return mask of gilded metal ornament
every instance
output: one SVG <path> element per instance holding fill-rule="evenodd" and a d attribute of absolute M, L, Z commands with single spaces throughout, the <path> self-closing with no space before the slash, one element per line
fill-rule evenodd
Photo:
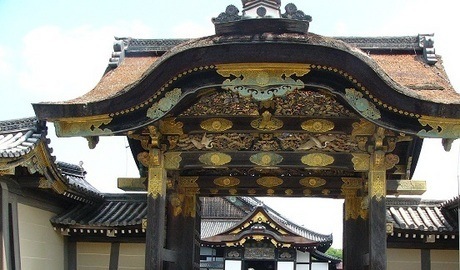
<path fill-rule="evenodd" d="M 345 97 L 349 102 L 352 107 L 353 107 L 365 117 L 376 120 L 381 118 L 381 114 L 380 112 L 373 103 L 369 102 L 368 100 L 364 98 L 362 93 L 355 90 L 356 89 L 350 88 L 346 88 L 348 89 L 345 89 L 346 94 Z"/>
<path fill-rule="evenodd" d="M 420 124 L 424 126 L 430 130 L 423 129 L 419 131 L 417 135 L 421 137 L 429 137 L 449 139 L 455 139 L 460 138 L 460 119 L 449 119 L 438 117 L 422 116 L 419 120 Z"/>
<path fill-rule="evenodd" d="M 299 145 L 296 150 L 309 150 L 313 148 L 319 149 L 323 149 L 327 147 L 329 143 L 337 139 L 337 135 L 329 134 L 325 134 L 317 136 L 312 136 L 308 135 L 308 139 Z"/>
<path fill-rule="evenodd" d="M 299 179 L 299 184 L 306 187 L 312 188 L 316 188 L 322 186 L 326 184 L 326 180 L 318 177 L 307 177 L 300 180 Z"/>
<path fill-rule="evenodd" d="M 231 162 L 232 159 L 230 155 L 224 153 L 216 152 L 211 152 L 213 153 L 208 153 L 204 154 L 199 157 L 199 161 L 204 164 L 210 166 L 221 166 Z"/>
<path fill-rule="evenodd" d="M 320 153 L 313 153 L 304 156 L 301 158 L 301 162 L 306 165 L 313 167 L 324 167 L 329 165 L 333 163 L 335 158 L 331 156 L 326 154 Z"/>
<path fill-rule="evenodd" d="M 214 184 L 221 187 L 231 187 L 236 186 L 240 184 L 240 180 L 238 178 L 227 176 L 223 177 L 220 177 L 213 180 Z"/>
<path fill-rule="evenodd" d="M 180 163 L 182 160 L 181 153 L 179 152 L 166 152 L 164 155 L 164 164 L 166 169 L 171 170 L 176 170 L 180 168 Z"/>
<path fill-rule="evenodd" d="M 358 136 L 371 136 L 375 133 L 376 127 L 373 123 L 372 123 L 363 119 L 360 119 L 360 122 L 356 122 L 352 124 L 353 129 L 351 134 L 352 136 L 352 138 L 354 138 Z"/>
<path fill-rule="evenodd" d="M 262 177 L 256 180 L 258 181 L 255 182 L 261 186 L 267 187 L 268 188 L 272 188 L 281 185 L 283 182 L 283 180 L 277 177 L 272 177 L 268 176 L 266 177 Z"/>
<path fill-rule="evenodd" d="M 374 198 L 378 201 L 381 201 L 386 195 L 386 174 L 385 153 L 382 151 L 376 151 L 371 154 L 370 163 L 370 167 L 368 175 L 369 182 L 368 185 L 370 198 Z"/>
<path fill-rule="evenodd" d="M 352 161 L 354 168 L 354 170 L 359 171 L 368 171 L 370 167 L 370 155 L 365 153 L 352 153 Z"/>
<path fill-rule="evenodd" d="M 166 172 L 164 168 L 160 167 L 156 167 L 152 168 L 149 168 L 148 173 L 148 188 L 147 186 L 148 195 L 154 198 L 156 198 L 159 196 L 165 196 L 166 192 Z"/>
<path fill-rule="evenodd" d="M 69 137 L 72 136 L 78 136 L 87 137 L 100 135 L 107 134 L 111 133 L 111 130 L 102 126 L 107 125 L 114 119 L 107 115 L 99 115 L 97 116 L 83 117 L 69 118 L 57 119 L 54 123 L 56 131 L 57 136 Z"/>
<path fill-rule="evenodd" d="M 167 112 L 179 102 L 182 94 L 182 90 L 180 88 L 176 88 L 171 91 L 165 94 L 165 96 L 151 106 L 147 111 L 147 117 L 153 119 L 158 119 L 165 115 Z"/>
<path fill-rule="evenodd" d="M 336 127 L 335 126 L 334 122 L 328 120 L 322 119 L 313 119 L 305 121 L 300 125 L 303 130 L 315 133 L 322 133 L 327 132 L 332 130 Z"/>
<path fill-rule="evenodd" d="M 202 121 L 200 125 L 202 129 L 203 129 L 210 132 L 222 132 L 232 128 L 233 127 L 233 123 L 229 120 L 222 118 L 213 118 Z"/>
<path fill-rule="evenodd" d="M 185 177 L 183 176 L 178 178 L 178 189 L 179 193 L 184 195 L 183 204 L 183 210 L 182 215 L 186 217 L 196 217 L 197 196 L 200 191 L 198 183 L 197 184 L 198 177 Z"/>
<path fill-rule="evenodd" d="M 385 169 L 387 170 L 391 169 L 396 166 L 395 165 L 399 163 L 400 159 L 399 156 L 398 156 L 394 154 L 387 154 L 385 157 Z"/>
<path fill-rule="evenodd" d="M 271 116 L 273 115 L 268 111 L 264 111 L 262 114 L 262 117 L 255 120 L 251 121 L 251 127 L 258 130 L 265 131 L 272 131 L 277 130 L 283 127 L 284 123 L 280 120 Z"/>
<path fill-rule="evenodd" d="M 269 153 L 261 153 L 255 154 L 250 157 L 250 161 L 254 164 L 261 166 L 267 166 L 269 167 L 274 166 L 282 162 L 284 158 L 280 155 L 275 153 L 267 152 Z"/>
<path fill-rule="evenodd" d="M 234 64 L 223 64 L 217 66 L 217 72 L 227 79 L 222 84 L 222 89 L 230 90 L 244 97 L 251 97 L 258 101 L 270 100 L 274 97 L 284 96 L 289 93 L 295 90 L 304 88 L 304 83 L 299 79 L 294 79 L 293 76 L 302 77 L 310 71 L 310 67 L 308 64 L 260 63 L 238 63 Z"/>
<path fill-rule="evenodd" d="M 164 118 L 166 119 L 160 121 L 159 128 L 159 130 L 161 134 L 170 135 L 182 135 L 184 134 L 183 129 L 184 124 L 181 122 L 176 122 L 176 118 Z"/>
<path fill-rule="evenodd" d="M 52 188 L 52 182 L 47 179 L 48 178 L 40 177 L 39 182 L 38 188 L 44 189 L 48 189 Z"/>

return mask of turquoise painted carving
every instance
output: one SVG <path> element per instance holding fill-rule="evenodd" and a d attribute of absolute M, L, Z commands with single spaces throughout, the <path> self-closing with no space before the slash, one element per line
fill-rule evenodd
<path fill-rule="evenodd" d="M 175 89 L 165 94 L 165 97 L 164 97 L 157 102 L 152 105 L 147 111 L 147 117 L 151 118 L 152 119 L 158 119 L 165 115 L 168 111 L 178 103 L 182 94 L 182 92 L 180 88 L 175 88 Z"/>
<path fill-rule="evenodd" d="M 364 98 L 362 93 L 359 92 L 352 88 L 348 88 L 344 90 L 347 92 L 346 93 L 345 97 L 354 108 L 364 116 L 371 119 L 380 119 L 381 117 L 380 111 L 377 109 L 375 105 Z"/>

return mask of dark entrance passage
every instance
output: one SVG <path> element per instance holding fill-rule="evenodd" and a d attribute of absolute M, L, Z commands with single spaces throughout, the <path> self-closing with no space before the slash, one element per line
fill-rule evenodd
<path fill-rule="evenodd" d="M 244 264 L 244 270 L 260 270 L 271 269 L 275 269 L 275 261 L 265 261 L 257 260 L 259 261 L 253 260 L 255 261 L 245 261 Z"/>

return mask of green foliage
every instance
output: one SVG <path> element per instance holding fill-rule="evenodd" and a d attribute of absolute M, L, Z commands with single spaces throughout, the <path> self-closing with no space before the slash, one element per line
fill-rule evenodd
<path fill-rule="evenodd" d="M 342 259 L 343 257 L 343 253 L 342 249 L 337 249 L 330 247 L 332 248 L 330 248 L 326 251 L 326 255 L 327 254 L 331 256 L 335 256 L 334 257 Z"/>

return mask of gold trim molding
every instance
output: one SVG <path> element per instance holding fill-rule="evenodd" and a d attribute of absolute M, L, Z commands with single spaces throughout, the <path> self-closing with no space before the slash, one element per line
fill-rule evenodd
<path fill-rule="evenodd" d="M 84 117 L 66 118 L 56 119 L 54 122 L 55 127 L 57 136 L 69 137 L 76 136 L 81 136 L 85 137 L 92 136 L 96 136 L 102 134 L 107 134 L 111 132 L 111 130 L 106 128 L 102 129 L 101 126 L 109 124 L 113 119 L 108 115 L 98 115 L 96 116 Z"/>
<path fill-rule="evenodd" d="M 353 156 L 351 160 L 353 164 L 354 168 L 355 169 L 353 170 L 365 172 L 363 171 L 368 171 L 370 167 L 370 155 L 365 153 L 352 153 L 352 157 Z"/>
<path fill-rule="evenodd" d="M 281 155 L 274 153 L 269 152 L 267 153 L 259 153 L 255 154 L 250 157 L 250 161 L 254 164 L 261 166 L 268 166 L 268 167 L 277 165 L 283 161 L 283 157 Z"/>
<path fill-rule="evenodd" d="M 262 177 L 256 180 L 257 184 L 264 187 L 271 188 L 276 187 L 283 184 L 283 180 L 277 177 L 274 177 L 268 176 L 266 177 Z"/>
<path fill-rule="evenodd" d="M 226 177 L 220 177 L 213 180 L 214 184 L 221 187 L 231 187 L 236 186 L 240 184 L 240 180 L 238 178 L 232 177 L 228 177 L 224 176 Z"/>
<path fill-rule="evenodd" d="M 419 131 L 417 135 L 421 137 L 447 138 L 454 139 L 460 138 L 460 119 L 449 119 L 438 117 L 422 116 L 419 120 L 420 124 L 426 127 L 430 127 L 432 129 L 428 131 L 424 130 Z"/>
<path fill-rule="evenodd" d="M 224 153 L 216 152 L 211 152 L 213 153 L 208 153 L 204 154 L 199 157 L 199 161 L 204 164 L 210 166 L 221 166 L 231 162 L 232 159 L 230 155 Z"/>
<path fill-rule="evenodd" d="M 181 153 L 182 152 L 166 152 L 164 155 L 164 159 L 165 169 L 172 170 L 176 170 L 180 168 L 180 164 L 182 160 Z"/>
<path fill-rule="evenodd" d="M 332 130 L 336 127 L 335 126 L 334 122 L 328 120 L 322 119 L 313 119 L 305 121 L 300 125 L 303 130 L 315 133 L 324 133 Z"/>
<path fill-rule="evenodd" d="M 307 177 L 300 180 L 299 179 L 299 184 L 305 187 L 314 188 L 320 187 L 325 185 L 327 182 L 326 180 L 318 177 Z"/>
<path fill-rule="evenodd" d="M 304 83 L 299 79 L 293 79 L 292 76 L 295 75 L 299 77 L 303 76 L 310 71 L 310 65 L 306 64 L 292 63 L 233 63 L 229 64 L 216 65 L 216 72 L 227 79 L 222 84 L 222 88 L 228 90 L 235 92 L 244 97 L 251 97 L 258 101 L 265 101 L 277 96 L 284 96 L 292 91 L 304 88 Z"/>
<path fill-rule="evenodd" d="M 212 119 L 208 119 L 201 122 L 200 127 L 205 130 L 209 132 L 222 132 L 230 129 L 234 126 L 233 125 L 232 121 L 222 118 L 210 118 Z"/>
<path fill-rule="evenodd" d="M 268 111 L 264 111 L 262 114 L 262 117 L 251 121 L 251 127 L 258 130 L 265 131 L 272 131 L 277 130 L 283 127 L 284 123 L 280 120 L 271 116 L 273 115 Z"/>
<path fill-rule="evenodd" d="M 333 163 L 334 161 L 334 157 L 326 154 L 320 153 L 312 153 L 314 154 L 309 154 L 304 156 L 301 158 L 301 162 L 306 165 L 313 167 L 324 167 L 329 165 Z"/>

